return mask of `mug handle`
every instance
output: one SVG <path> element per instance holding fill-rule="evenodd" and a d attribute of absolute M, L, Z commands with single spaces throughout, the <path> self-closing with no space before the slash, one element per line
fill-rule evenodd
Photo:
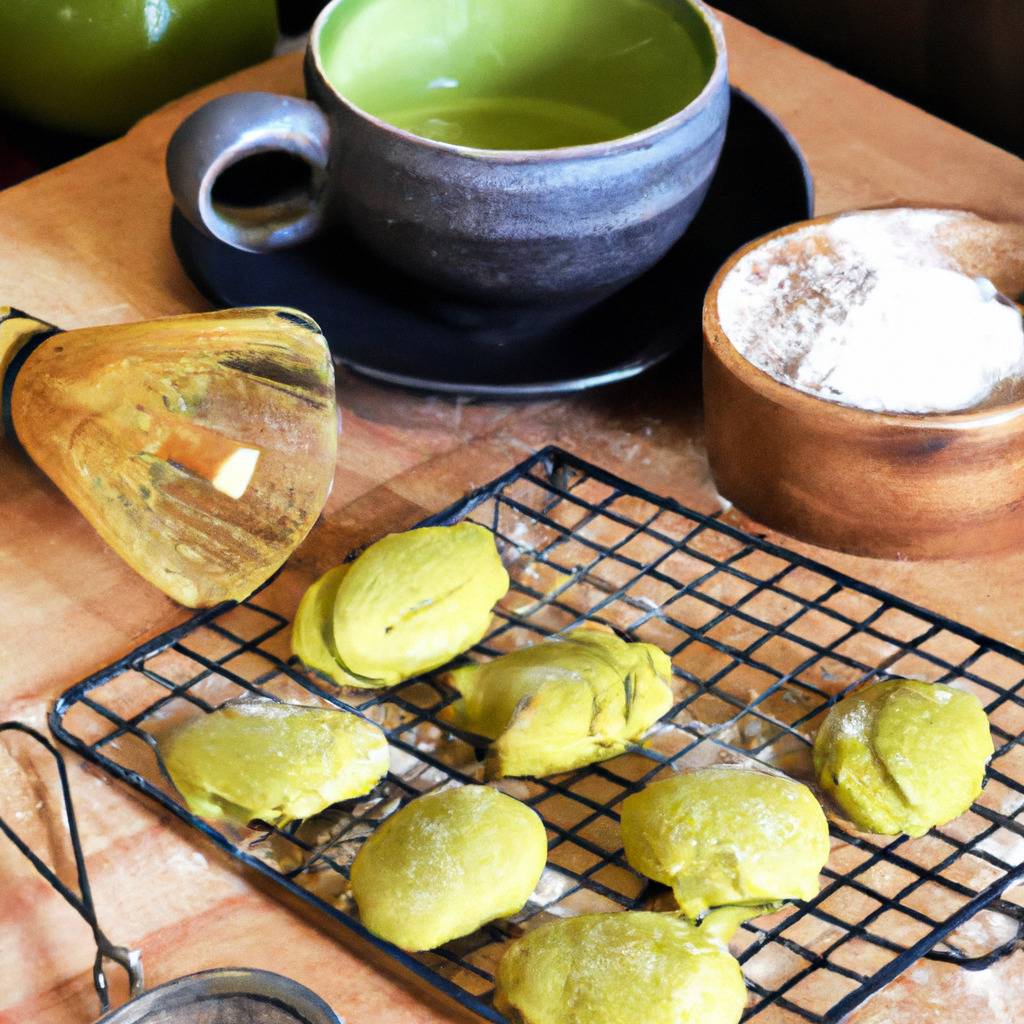
<path fill-rule="evenodd" d="M 308 100 L 262 92 L 242 92 L 219 97 L 202 106 L 183 121 L 170 140 L 166 160 L 167 177 L 177 206 L 190 222 L 205 233 L 236 248 L 253 253 L 267 252 L 304 242 L 318 231 L 325 217 L 330 128 L 323 110 Z"/>

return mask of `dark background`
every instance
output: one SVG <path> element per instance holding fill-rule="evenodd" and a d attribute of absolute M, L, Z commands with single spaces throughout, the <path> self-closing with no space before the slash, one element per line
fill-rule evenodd
<path fill-rule="evenodd" d="M 713 5 L 920 106 L 1024 157 L 1024 0 L 719 0 Z"/>
<path fill-rule="evenodd" d="M 1024 0 L 717 0 L 717 7 L 916 104 L 996 144 L 1024 156 Z M 44 131 L 0 113 L 0 189 L 80 154 L 97 145 L 96 140 L 71 137 Z M 282 33 L 295 36 L 304 32 L 326 0 L 278 0 Z"/>

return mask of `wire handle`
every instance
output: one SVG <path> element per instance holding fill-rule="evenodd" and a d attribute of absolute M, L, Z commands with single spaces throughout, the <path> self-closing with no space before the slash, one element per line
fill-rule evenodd
<path fill-rule="evenodd" d="M 15 378 L 22 366 L 41 343 L 60 331 L 54 326 L 31 317 L 11 307 L 0 305 L 0 436 L 17 441 L 11 410 L 11 401 Z"/>
<path fill-rule="evenodd" d="M 57 749 L 41 734 L 27 725 L 17 722 L 0 723 L 0 732 L 17 731 L 29 736 L 45 748 L 51 755 L 56 763 L 67 825 L 76 866 L 80 895 L 68 888 L 55 873 L 25 842 L 0 815 L 0 828 L 49 884 L 63 897 L 90 926 L 97 948 L 93 969 L 93 981 L 99 998 L 101 1015 L 106 1014 L 110 1007 L 109 987 L 104 969 L 104 960 L 116 961 L 126 972 L 129 978 L 131 998 L 143 992 L 143 971 L 140 952 L 112 944 L 99 926 L 83 854 L 64 759 Z"/>

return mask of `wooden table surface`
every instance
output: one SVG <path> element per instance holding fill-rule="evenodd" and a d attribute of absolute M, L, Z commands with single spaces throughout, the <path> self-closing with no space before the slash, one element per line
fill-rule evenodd
<path fill-rule="evenodd" d="M 345 417 L 335 486 L 324 519 L 294 559 L 306 571 L 333 565 L 348 549 L 388 530 L 404 528 L 544 445 L 554 441 L 655 490 L 703 508 L 715 507 L 701 437 L 697 352 L 688 352 L 641 380 L 572 399 L 530 404 L 481 404 L 412 395 L 375 386 L 339 370 L 339 401 Z M 238 964 L 280 970 L 320 992 L 350 1024 L 430 1024 L 463 1018 L 375 962 L 375 956 L 352 941 L 329 937 L 259 889 L 222 855 L 74 758 L 71 773 L 100 916 L 115 941 L 142 949 L 150 984 L 210 966 Z M 173 256 L 167 229 L 171 204 L 162 169 L 166 139 L 189 110 L 217 93 L 252 88 L 301 93 L 300 58 L 293 54 L 256 67 L 156 112 L 120 140 L 0 195 L 0 300 L 66 327 L 151 317 L 206 307 Z M 779 115 L 803 146 L 816 179 L 818 212 L 906 202 L 966 206 L 997 218 L 1024 220 L 1024 162 L 733 20 L 725 19 L 734 81 Z M 0 447 L 0 716 L 41 725 L 52 701 L 65 687 L 183 617 L 184 613 L 126 569 L 46 480 L 11 449 Z M 67 1024 L 95 1019 L 89 932 L 4 840 L 0 842 L 0 1022 Z M 1024 572 L 1022 554 L 972 562 L 878 562 L 813 551 L 822 560 L 1019 646 L 1024 639 L 1020 585 Z M 922 962 L 854 1015 L 857 1024 L 946 1022 L 952 1004 L 961 1023 L 1020 1020 L 1024 1001 L 1024 953 L 978 975 Z M 11 745 L 0 749 L 0 807 L 69 873 L 59 828 L 38 814 L 52 795 L 35 759 Z"/>

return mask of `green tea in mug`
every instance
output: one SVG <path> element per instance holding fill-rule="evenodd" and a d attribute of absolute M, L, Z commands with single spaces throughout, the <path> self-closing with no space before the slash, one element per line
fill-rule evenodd
<path fill-rule="evenodd" d="M 495 150 L 549 149 L 608 141 L 644 130 L 680 111 L 701 93 L 715 65 L 715 50 L 707 25 L 689 5 L 676 0 L 344 0 L 325 23 L 320 38 L 321 63 L 327 79 L 351 103 L 372 116 L 420 137 L 465 147 Z"/>

